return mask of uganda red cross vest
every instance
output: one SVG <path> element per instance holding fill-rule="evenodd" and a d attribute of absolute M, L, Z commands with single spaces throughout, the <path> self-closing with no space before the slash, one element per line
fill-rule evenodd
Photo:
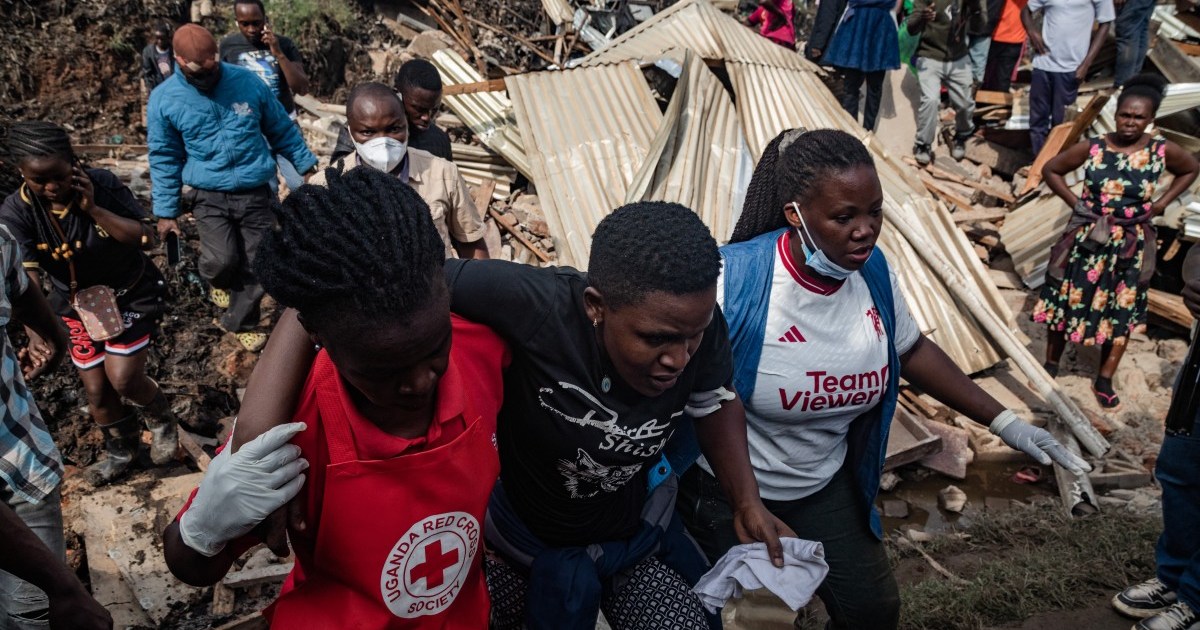
<path fill-rule="evenodd" d="M 489 423 L 476 414 L 469 395 L 464 396 L 467 430 L 451 442 L 433 449 L 384 460 L 359 460 L 347 415 L 356 412 L 331 361 L 323 351 L 314 363 L 311 383 L 316 389 L 316 404 L 300 410 L 294 420 L 321 424 L 330 454 L 312 567 L 304 567 L 305 581 L 295 586 L 290 578 L 269 613 L 272 628 L 403 629 L 484 629 L 488 626 L 489 602 L 482 570 L 482 528 L 487 501 L 500 469 L 494 439 L 494 419 Z"/>

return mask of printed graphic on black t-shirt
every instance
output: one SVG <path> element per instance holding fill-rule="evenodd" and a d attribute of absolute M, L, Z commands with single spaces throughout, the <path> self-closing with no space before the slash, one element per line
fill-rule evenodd
<path fill-rule="evenodd" d="M 254 46 L 239 32 L 223 38 L 220 44 L 220 55 L 224 62 L 241 66 L 255 73 L 273 92 L 290 115 L 295 109 L 294 98 L 276 57 L 266 45 Z M 300 55 L 298 50 L 289 38 L 276 35 L 281 50 L 286 58 L 291 61 L 300 61 Z"/>
<path fill-rule="evenodd" d="M 641 396 L 622 383 L 605 357 L 582 302 L 587 275 L 566 267 L 542 269 L 499 261 L 452 261 L 445 263 L 452 292 L 452 311 L 490 327 L 507 340 L 514 353 L 513 362 L 505 374 L 505 401 L 498 420 L 501 478 L 514 509 L 533 533 L 550 546 L 572 546 L 625 538 L 635 533 L 646 494 L 646 464 L 654 464 L 679 423 L 693 421 L 683 411 L 692 392 L 709 391 L 728 385 L 733 371 L 725 319 L 717 311 L 701 343 L 675 387 L 654 399 Z"/>

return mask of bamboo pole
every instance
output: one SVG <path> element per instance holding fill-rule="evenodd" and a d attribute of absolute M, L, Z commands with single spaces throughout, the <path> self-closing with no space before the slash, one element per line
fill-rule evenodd
<path fill-rule="evenodd" d="M 930 267 L 946 284 L 953 294 L 977 320 L 1005 354 L 1014 361 L 1040 395 L 1044 397 L 1085 449 L 1094 456 L 1102 457 L 1111 446 L 1091 424 L 1074 402 L 1064 395 L 1061 389 L 1007 326 L 980 298 L 976 292 L 969 287 L 962 276 L 912 224 L 904 212 L 892 212 L 887 214 L 888 220 L 898 229 Z"/>

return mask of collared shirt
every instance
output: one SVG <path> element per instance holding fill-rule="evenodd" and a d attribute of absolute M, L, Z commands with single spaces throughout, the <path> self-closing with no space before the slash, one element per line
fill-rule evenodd
<path fill-rule="evenodd" d="M 0 332 L 0 462 L 0 481 L 17 497 L 34 504 L 40 503 L 58 487 L 63 475 L 61 456 L 24 381 L 14 349 L 7 335 Z M 21 263 L 22 257 L 15 239 L 5 226 L 0 225 L 0 267 L 3 271 L 4 290 L 0 292 L 0 330 L 9 323 L 12 313 L 12 302 L 29 288 L 28 276 Z"/>
<path fill-rule="evenodd" d="M 454 164 L 421 150 L 409 147 L 406 162 L 407 182 L 429 205 L 434 224 L 445 246 L 447 259 L 457 257 L 452 242 L 471 243 L 483 239 L 486 229 L 479 211 L 475 205 L 465 181 Z M 344 172 L 359 165 L 357 153 L 351 153 L 344 158 L 342 168 Z M 326 181 L 323 171 L 319 171 L 308 182 L 317 185 L 325 185 Z"/>

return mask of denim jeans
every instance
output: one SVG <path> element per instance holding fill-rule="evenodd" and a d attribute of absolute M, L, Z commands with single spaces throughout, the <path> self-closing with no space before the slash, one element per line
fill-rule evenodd
<path fill-rule="evenodd" d="M 970 35 L 969 40 L 968 55 L 972 68 L 972 75 L 973 83 L 977 85 L 983 82 L 984 75 L 987 64 L 992 39 L 990 35 Z"/>
<path fill-rule="evenodd" d="M 1155 5 L 1155 0 L 1127 0 L 1123 7 L 1121 7 L 1115 21 L 1115 37 L 1117 49 L 1117 56 L 1114 77 L 1114 85 L 1120 86 L 1140 72 L 1148 50 L 1149 40 L 1149 24 Z"/>
<path fill-rule="evenodd" d="M 1162 503 L 1164 528 L 1156 547 L 1157 577 L 1170 588 L 1176 591 L 1178 598 L 1195 610 L 1200 610 L 1200 421 L 1196 423 L 1190 436 L 1166 434 L 1157 461 L 1155 475 L 1162 489 Z"/>
<path fill-rule="evenodd" d="M 795 531 L 801 539 L 818 541 L 823 544 L 829 572 L 817 592 L 831 618 L 829 628 L 837 630 L 861 629 L 886 630 L 897 628 L 899 618 L 900 602 L 898 588 L 882 542 L 871 532 L 865 507 L 852 472 L 844 465 L 826 487 L 807 497 L 792 501 L 763 500 L 766 508 Z M 692 466 L 681 480 L 676 509 L 686 526 L 710 560 L 714 562 L 739 542 L 734 531 L 732 510 L 717 480 L 698 466 Z"/>
<path fill-rule="evenodd" d="M 48 598 L 41 589 L 5 571 L 0 571 L 0 630 L 21 630 L 44 629 L 49 627 L 48 612 Z M 57 489 L 39 504 L 35 505 L 14 496 L 5 489 L 0 489 L 0 500 L 11 506 L 17 515 L 60 560 L 65 561 L 65 547 L 60 493 Z"/>

